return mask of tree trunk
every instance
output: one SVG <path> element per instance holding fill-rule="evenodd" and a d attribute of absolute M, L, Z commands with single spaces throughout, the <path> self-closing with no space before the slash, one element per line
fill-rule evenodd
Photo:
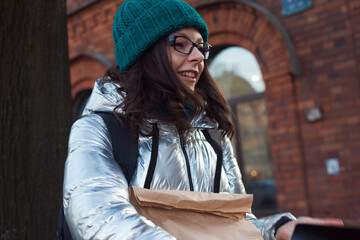
<path fill-rule="evenodd" d="M 57 218 L 61 200 L 64 161 L 66 157 L 68 133 L 71 122 L 71 104 L 68 55 L 65 0 L 0 0 L 0 102 L 1 106 L 0 123 L 0 239 L 54 239 L 57 226 Z"/>

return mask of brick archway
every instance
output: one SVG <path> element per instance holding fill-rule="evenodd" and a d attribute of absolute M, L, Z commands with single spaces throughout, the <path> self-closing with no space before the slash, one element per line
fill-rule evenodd
<path fill-rule="evenodd" d="M 303 152 L 300 136 L 300 126 L 297 112 L 296 89 L 296 83 L 293 76 L 301 73 L 300 66 L 296 66 L 297 60 L 293 50 L 289 50 L 288 36 L 284 36 L 284 30 L 274 24 L 275 19 L 270 20 L 268 15 L 253 6 L 255 4 L 246 5 L 247 1 L 237 0 L 229 1 L 214 0 L 210 1 L 187 1 L 197 9 L 208 25 L 209 31 L 209 44 L 219 48 L 230 45 L 243 47 L 252 52 L 258 60 L 266 87 L 265 95 L 269 124 L 269 135 L 272 155 L 274 162 L 275 177 L 276 181 L 278 205 L 279 211 L 291 210 L 295 215 L 309 215 L 308 190 L 304 165 Z M 295 190 L 294 185 L 298 186 Z"/>
<path fill-rule="evenodd" d="M 109 59 L 102 55 L 94 53 L 84 53 L 70 60 L 70 67 L 71 89 L 72 99 L 75 100 L 78 94 L 86 90 L 92 89 L 96 79 L 103 76 L 107 69 L 113 65 L 113 61 Z"/>

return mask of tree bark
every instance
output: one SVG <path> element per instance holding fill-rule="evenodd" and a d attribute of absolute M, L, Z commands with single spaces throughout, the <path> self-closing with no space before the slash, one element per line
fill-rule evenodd
<path fill-rule="evenodd" d="M 57 226 L 57 218 L 61 200 L 64 161 L 66 157 L 68 135 L 71 122 L 71 104 L 68 55 L 65 0 L 0 0 L 0 102 L 1 106 L 0 123 L 0 239 L 54 239 Z"/>

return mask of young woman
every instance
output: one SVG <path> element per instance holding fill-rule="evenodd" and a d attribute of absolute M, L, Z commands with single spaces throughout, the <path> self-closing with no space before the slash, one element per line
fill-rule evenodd
<path fill-rule="evenodd" d="M 175 239 L 170 234 L 139 215 L 129 202 L 128 190 L 130 186 L 144 186 L 150 162 L 155 128 L 159 135 L 156 167 L 149 189 L 168 189 L 205 192 L 213 192 L 217 154 L 204 135 L 203 130 L 215 130 L 221 139 L 222 162 L 220 185 L 220 193 L 245 193 L 238 165 L 233 153 L 229 138 L 234 132 L 226 102 L 216 83 L 209 74 L 206 63 L 210 48 L 206 24 L 196 11 L 185 2 L 177 0 L 127 0 L 120 6 L 114 19 L 113 32 L 117 67 L 103 78 L 96 82 L 92 95 L 83 113 L 83 117 L 74 124 L 71 131 L 69 143 L 69 154 L 66 162 L 63 200 L 65 216 L 74 239 Z M 129 182 L 121 168 L 114 159 L 110 134 L 102 118 L 93 112 L 116 112 L 124 123 L 128 124 L 133 134 L 138 136 L 138 156 L 136 169 Z M 265 239 L 275 239 L 275 229 L 280 227 L 277 233 L 278 239 L 282 239 L 282 235 L 290 235 L 294 227 L 294 217 L 287 212 L 258 220 L 252 215 L 248 215 L 248 219 L 256 225 Z"/>

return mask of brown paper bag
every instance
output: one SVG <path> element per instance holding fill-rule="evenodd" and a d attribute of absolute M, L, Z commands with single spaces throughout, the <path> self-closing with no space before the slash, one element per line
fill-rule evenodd
<path fill-rule="evenodd" d="M 152 190 L 136 187 L 130 187 L 130 202 L 135 207 L 139 214 L 145 217 L 177 238 L 181 240 L 193 240 L 200 239 L 213 240 L 224 239 L 228 240 L 237 239 L 263 239 L 259 231 L 253 224 L 246 220 L 246 213 L 251 213 L 252 195 L 244 194 L 224 194 L 197 192 L 169 190 Z"/>

